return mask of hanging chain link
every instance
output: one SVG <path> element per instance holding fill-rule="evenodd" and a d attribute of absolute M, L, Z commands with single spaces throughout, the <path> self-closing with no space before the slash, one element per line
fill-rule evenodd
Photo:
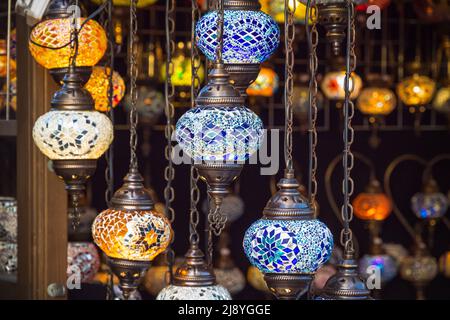
<path fill-rule="evenodd" d="M 174 53 L 175 49 L 174 35 L 175 29 L 175 22 L 174 18 L 175 12 L 175 0 L 166 0 L 165 24 L 166 46 L 166 68 L 165 73 L 166 77 L 165 86 L 165 113 L 166 117 L 165 136 L 167 143 L 165 150 L 165 157 L 167 161 L 167 165 L 164 171 L 164 177 L 166 181 L 166 186 L 164 190 L 165 208 L 165 215 L 173 226 L 175 218 L 175 213 L 172 204 L 175 198 L 175 192 L 172 184 L 175 177 L 175 170 L 173 164 L 172 157 L 173 149 L 171 140 L 174 129 L 173 122 L 174 114 L 175 114 L 173 102 L 175 91 L 174 85 L 172 84 L 173 66 L 172 57 Z M 174 265 L 175 255 L 172 246 L 175 239 L 175 235 L 172 239 L 171 245 L 166 250 L 166 258 L 169 270 L 170 282 L 172 282 L 172 266 Z"/>
<path fill-rule="evenodd" d="M 317 136 L 317 128 L 316 126 L 318 109 L 317 108 L 317 96 L 318 92 L 317 73 L 318 65 L 317 50 L 319 35 L 318 37 L 317 24 L 318 9 L 316 5 L 316 1 L 312 0 L 309 10 L 309 14 L 304 19 L 311 19 L 312 24 L 308 34 L 310 45 L 309 68 L 310 72 L 309 91 L 309 101 L 310 105 L 309 116 L 309 148 L 310 146 L 309 155 L 309 171 L 310 173 L 308 191 L 310 204 L 316 215 L 317 211 L 315 199 L 317 194 L 317 181 L 316 177 L 317 171 L 317 156 L 316 152 L 318 139 Z M 308 27 L 308 21 L 306 20 L 306 24 Z"/>
<path fill-rule="evenodd" d="M 293 74 L 294 62 L 294 52 L 293 47 L 295 36 L 294 14 L 297 5 L 296 1 L 292 2 L 288 0 L 284 0 L 285 10 L 284 14 L 285 20 L 284 25 L 285 29 L 285 88 L 284 93 L 285 113 L 285 153 L 286 169 L 291 172 L 293 172 L 293 159 L 292 154 L 293 146 L 292 142 L 293 120 L 293 111 L 292 107 L 293 103 L 293 82 L 294 78 Z"/>
<path fill-rule="evenodd" d="M 136 150 L 138 137 L 137 134 L 138 114 L 136 108 L 137 101 L 137 97 L 136 82 L 138 73 L 137 64 L 137 54 L 136 50 L 137 32 L 137 17 L 136 12 L 137 4 L 138 0 L 132 0 L 130 6 L 130 40 L 129 44 L 130 60 L 130 89 L 131 105 L 129 117 L 130 125 L 130 169 L 137 170 L 138 166 Z"/>
<path fill-rule="evenodd" d="M 343 135 L 344 144 L 343 159 L 343 163 L 344 175 L 342 189 L 344 200 L 341 210 L 341 215 L 344 222 L 344 227 L 340 235 L 340 241 L 345 250 L 345 253 L 354 254 L 354 247 L 350 225 L 353 218 L 353 207 L 350 202 L 350 197 L 353 193 L 354 189 L 354 182 L 351 176 L 351 171 L 354 165 L 354 157 L 351 151 L 351 146 L 354 140 L 354 131 L 352 127 L 352 120 L 354 113 L 354 105 L 350 98 L 351 93 L 354 89 L 354 82 L 352 78 L 354 72 L 356 68 L 355 37 L 354 6 L 352 0 L 347 0 L 348 16 L 348 23 L 347 28 L 348 32 L 347 37 L 346 74 L 345 81 L 345 101 L 343 110 L 344 114 L 344 122 L 345 120 Z"/>

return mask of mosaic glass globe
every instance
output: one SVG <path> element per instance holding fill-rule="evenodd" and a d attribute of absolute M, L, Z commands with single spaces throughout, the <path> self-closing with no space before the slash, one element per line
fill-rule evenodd
<path fill-rule="evenodd" d="M 244 250 L 251 264 L 255 266 L 264 273 L 313 273 L 322 265 L 327 262 L 331 255 L 333 247 L 333 237 L 329 229 L 320 220 L 280 220 L 260 219 L 251 225 L 246 231 L 243 242 Z"/>
<path fill-rule="evenodd" d="M 67 263 L 67 276 L 69 277 L 73 274 L 79 274 L 81 277 L 81 282 L 89 282 L 93 280 L 100 267 L 100 258 L 97 250 L 94 244 L 87 242 L 68 242 Z"/>
<path fill-rule="evenodd" d="M 417 74 L 414 74 L 413 76 L 405 78 L 397 85 L 397 93 L 401 101 L 407 106 L 420 106 L 427 105 L 431 100 L 434 94 L 436 85 L 434 81 L 429 77 Z"/>
<path fill-rule="evenodd" d="M 386 219 L 390 214 L 392 210 L 392 205 L 390 200 L 385 193 L 377 193 L 363 192 L 356 196 L 352 203 L 354 210 L 355 216 L 363 220 L 372 220 L 381 221 Z"/>
<path fill-rule="evenodd" d="M 7 241 L 0 241 L 0 272 L 11 273 L 17 271 L 18 253 L 17 243 L 15 243 Z"/>
<path fill-rule="evenodd" d="M 17 95 L 16 97 L 17 91 L 17 78 L 13 78 L 10 82 L 9 90 L 10 94 L 10 101 L 9 105 L 15 112 L 17 109 Z M 3 96 L 0 96 L 0 110 L 3 109 L 6 105 L 6 96 L 1 95 Z M 7 88 L 7 84 L 5 83 L 2 89 L 2 90 L 6 95 Z"/>
<path fill-rule="evenodd" d="M 270 68 L 262 67 L 255 81 L 248 87 L 247 92 L 248 96 L 258 96 L 271 97 L 278 90 L 279 84 L 279 78 L 275 71 Z"/>
<path fill-rule="evenodd" d="M 436 94 L 432 105 L 433 109 L 439 112 L 448 114 L 449 112 L 450 114 L 450 86 L 446 86 L 439 89 Z"/>
<path fill-rule="evenodd" d="M 108 257 L 112 258 L 136 261 L 151 261 L 159 254 L 165 250 L 169 244 L 172 236 L 172 231 L 169 221 L 162 215 L 154 211 L 122 211 L 111 209 L 107 209 L 97 216 L 92 226 L 92 234 L 94 241 L 99 247 Z"/>
<path fill-rule="evenodd" d="M 191 85 L 192 79 L 191 81 L 192 73 L 191 62 L 191 58 L 186 56 L 181 52 L 180 52 L 174 56 L 172 60 L 173 66 L 173 73 L 171 77 L 171 83 L 175 86 L 184 86 L 186 87 Z M 160 68 L 160 78 L 163 83 L 166 79 L 166 63 L 163 63 Z M 197 74 L 200 80 L 200 83 L 203 82 L 205 74 L 203 65 L 201 64 L 199 69 L 197 70 Z"/>
<path fill-rule="evenodd" d="M 428 219 L 439 218 L 443 216 L 446 212 L 448 208 L 448 201 L 447 197 L 443 194 L 439 192 L 428 193 L 424 193 L 420 192 L 415 194 L 411 199 L 411 207 L 416 216 L 421 219 Z"/>
<path fill-rule="evenodd" d="M 95 109 L 98 111 L 104 112 L 108 111 L 109 107 L 109 100 L 108 96 L 109 86 L 109 75 L 110 69 L 104 67 L 97 66 L 93 67 L 91 76 L 85 87 L 90 93 L 95 102 Z M 112 104 L 113 108 L 117 106 L 122 99 L 125 93 L 125 83 L 123 79 L 117 71 L 113 71 L 112 79 L 113 91 L 113 95 Z"/>
<path fill-rule="evenodd" d="M 445 277 L 450 278 L 450 251 L 446 251 L 448 252 L 444 252 L 439 259 L 439 269 L 440 271 Z"/>
<path fill-rule="evenodd" d="M 259 117 L 249 109 L 243 106 L 212 106 L 199 106 L 189 110 L 180 118 L 176 125 L 176 139 L 185 153 L 195 161 L 245 161 L 254 153 L 258 150 L 263 138 L 263 124 Z"/>
<path fill-rule="evenodd" d="M 138 0 L 137 5 L 138 8 L 142 8 L 148 6 L 149 6 L 157 2 L 159 0 Z M 131 0 L 113 0 L 113 5 L 118 6 L 130 6 L 131 2 Z M 100 5 L 105 1 L 103 0 L 92 0 L 92 2 L 98 5 Z"/>
<path fill-rule="evenodd" d="M 294 114 L 298 117 L 306 116 L 308 112 L 309 108 L 309 87 L 305 86 L 295 86 L 293 89 L 293 110 Z M 323 109 L 324 102 L 324 98 L 321 92 L 318 90 L 317 95 L 316 105 L 318 110 Z"/>
<path fill-rule="evenodd" d="M 261 10 L 266 13 L 272 16 L 276 22 L 280 23 L 284 23 L 284 0 L 266 0 L 261 2 Z M 297 0 L 289 0 L 289 7 L 292 11 L 294 7 L 294 1 L 295 1 L 296 9 L 294 13 L 294 21 L 297 23 L 304 24 L 306 15 L 306 5 L 301 2 L 302 1 Z M 313 22 L 309 18 L 309 23 Z"/>
<path fill-rule="evenodd" d="M 7 75 L 7 45 L 7 41 L 4 39 L 0 39 L 0 77 L 6 77 Z M 12 78 L 16 77 L 16 61 L 12 58 L 10 58 L 10 77 Z"/>
<path fill-rule="evenodd" d="M 393 91 L 389 90 L 391 89 L 376 87 L 369 87 L 362 90 L 357 100 L 357 107 L 363 114 L 373 116 L 385 116 L 391 113 L 395 109 L 396 103 L 396 97 Z"/>
<path fill-rule="evenodd" d="M 169 285 L 161 291 L 157 297 L 157 300 L 231 300 L 231 297 L 229 293 L 222 285 L 218 285 L 195 287 Z"/>
<path fill-rule="evenodd" d="M 258 64 L 263 62 L 271 56 L 279 45 L 280 37 L 280 31 L 278 26 L 274 20 L 268 15 L 260 11 L 234 10 L 225 10 L 224 17 L 223 59 L 225 64 L 236 63 Z M 216 48 L 218 44 L 217 33 L 217 12 L 213 11 L 205 14 L 198 22 L 196 26 L 196 42 L 198 47 L 209 60 L 215 60 L 216 52 Z"/>
<path fill-rule="evenodd" d="M 244 289 L 246 281 L 244 276 L 242 272 L 239 268 L 235 267 L 233 268 L 215 268 L 214 273 L 216 277 L 217 283 L 227 289 L 228 292 L 232 295 L 236 294 L 240 292 Z"/>
<path fill-rule="evenodd" d="M 48 69 L 68 67 L 71 54 L 71 50 L 70 46 L 55 50 L 35 45 L 32 41 L 40 45 L 57 48 L 62 46 L 70 41 L 71 25 L 71 19 L 66 18 L 64 19 L 47 19 L 40 22 L 33 28 L 30 34 L 29 50 L 37 63 Z M 89 20 L 80 31 L 79 36 L 79 48 L 76 63 L 77 66 L 95 66 L 103 56 L 107 48 L 107 39 L 105 31 L 99 23 L 94 20 Z M 78 29 L 86 18 L 78 18 Z"/>
<path fill-rule="evenodd" d="M 39 117 L 36 121 L 33 128 L 33 138 L 36 145 L 42 153 L 52 160 L 83 159 L 97 159 L 107 150 L 113 139 L 113 127 L 109 118 L 105 115 L 96 111 L 71 111 L 52 110 Z"/>
<path fill-rule="evenodd" d="M 136 105 L 137 112 L 139 113 L 139 121 L 144 123 L 153 124 L 157 122 L 160 117 L 164 112 L 165 104 L 165 100 L 163 94 L 152 87 L 146 86 L 138 86 L 137 91 L 138 95 L 138 99 Z M 127 111 L 131 110 L 131 98 L 129 94 L 124 98 L 124 106 Z"/>
<path fill-rule="evenodd" d="M 321 83 L 321 89 L 327 98 L 331 100 L 345 100 L 345 71 L 335 71 L 327 73 Z M 355 72 L 350 79 L 349 83 L 349 87 L 352 88 L 353 86 L 353 90 L 350 96 L 350 99 L 356 99 L 359 95 L 362 85 L 362 80 Z"/>
<path fill-rule="evenodd" d="M 364 255 L 359 261 L 359 272 L 362 277 L 367 278 L 374 274 L 374 269 L 373 271 L 371 267 L 378 269 L 380 273 L 382 283 L 386 283 L 392 280 L 397 274 L 397 264 L 395 260 L 390 256 L 386 254 L 382 254 L 380 255 Z"/>
<path fill-rule="evenodd" d="M 438 272 L 438 265 L 436 260 L 433 256 L 426 255 L 407 256 L 402 263 L 400 269 L 400 274 L 403 279 L 411 282 L 426 283 L 434 279 Z"/>
<path fill-rule="evenodd" d="M 17 200 L 12 197 L 0 197 L 0 241 L 4 241 L 16 243 L 17 241 L 18 222 L 17 209 Z"/>

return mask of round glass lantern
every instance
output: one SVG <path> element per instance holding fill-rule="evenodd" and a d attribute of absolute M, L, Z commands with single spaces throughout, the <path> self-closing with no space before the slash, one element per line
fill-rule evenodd
<path fill-rule="evenodd" d="M 438 265 L 436 260 L 434 257 L 427 255 L 416 255 L 412 256 L 409 256 L 404 259 L 400 268 L 400 274 L 403 279 L 415 283 L 426 283 L 434 279 L 438 272 Z"/>
<path fill-rule="evenodd" d="M 159 0 L 138 0 L 137 3 L 137 7 L 140 8 L 146 7 L 151 5 L 157 2 Z M 113 0 L 113 5 L 116 6 L 130 6 L 131 2 L 131 0 Z M 101 0 L 92 0 L 92 2 L 98 5 L 100 5 L 105 1 Z"/>
<path fill-rule="evenodd" d="M 96 111 L 66 111 L 53 109 L 36 119 L 33 129 L 33 138 L 35 143 L 42 153 L 52 160 L 81 159 L 97 159 L 107 150 L 113 139 L 113 128 L 110 119 L 105 115 Z"/>
<path fill-rule="evenodd" d="M 396 97 L 393 91 L 389 89 L 385 88 L 377 87 L 369 87 L 363 89 L 358 97 L 357 102 L 357 107 L 361 113 L 371 116 L 384 116 L 388 115 L 395 109 L 396 103 Z"/>
<path fill-rule="evenodd" d="M 275 71 L 272 68 L 262 67 L 255 81 L 248 87 L 247 92 L 248 96 L 256 96 L 271 97 L 278 90 L 279 84 L 279 78 Z"/>
<path fill-rule="evenodd" d="M 262 0 L 261 3 L 261 10 L 266 13 L 272 16 L 276 22 L 280 23 L 284 23 L 284 0 Z M 296 0 L 289 0 L 289 3 L 288 3 L 290 10 L 293 10 L 295 4 L 296 9 L 294 13 L 294 21 L 297 23 L 304 24 L 306 15 L 306 5 L 301 2 L 302 1 Z M 309 19 L 309 23 L 312 23 L 311 19 Z"/>
<path fill-rule="evenodd" d="M 447 278 L 450 278 L 450 251 L 447 251 L 442 254 L 439 259 L 439 269 L 442 274 Z"/>
<path fill-rule="evenodd" d="M 450 86 L 446 86 L 439 89 L 436 94 L 432 104 L 433 109 L 441 113 L 443 113 L 450 114 Z"/>
<path fill-rule="evenodd" d="M 195 161 L 219 162 L 230 161 L 245 161 L 254 153 L 258 150 L 263 138 L 263 124 L 259 117 L 251 110 L 243 106 L 234 106 L 206 105 L 204 106 L 198 106 L 188 111 L 177 121 L 175 134 L 177 141 L 184 152 Z"/>
<path fill-rule="evenodd" d="M 324 77 L 321 83 L 321 89 L 324 94 L 328 99 L 333 100 L 345 100 L 345 71 L 334 71 L 332 72 L 328 72 Z M 349 89 L 354 88 L 350 96 L 350 99 L 356 99 L 359 95 L 360 91 L 362 87 L 362 80 L 358 74 L 353 73 L 350 79 L 349 84 Z"/>
<path fill-rule="evenodd" d="M 397 274 L 397 264 L 395 260 L 390 256 L 386 254 L 381 254 L 379 255 L 364 255 L 359 261 L 359 272 L 362 277 L 367 278 L 375 274 L 379 273 L 381 277 L 381 282 L 386 283 L 392 280 Z"/>
<path fill-rule="evenodd" d="M 288 220 L 284 221 L 280 220 L 260 219 L 251 225 L 247 230 L 244 237 L 244 250 L 251 264 L 255 266 L 264 273 L 313 273 L 330 258 L 333 246 L 333 237 L 327 226 L 318 220 Z"/>
<path fill-rule="evenodd" d="M 95 66 L 92 70 L 92 73 L 85 87 L 90 93 L 95 102 L 95 109 L 98 111 L 104 112 L 108 111 L 109 107 L 109 100 L 108 96 L 109 88 L 109 79 L 110 69 L 106 67 Z M 113 108 L 117 106 L 122 99 L 125 93 L 125 83 L 123 79 L 117 71 L 113 71 L 112 80 L 113 89 L 112 106 Z"/>
<path fill-rule="evenodd" d="M 94 241 L 107 256 L 111 258 L 136 261 L 152 261 L 155 257 L 166 249 L 170 242 L 172 234 L 170 224 L 164 216 L 154 211 L 124 211 L 111 209 L 107 209 L 97 216 L 92 226 L 92 233 Z"/>
<path fill-rule="evenodd" d="M 64 68 L 69 66 L 69 61 L 71 54 L 71 46 L 65 46 L 70 40 L 71 34 L 71 18 L 57 18 L 55 19 L 46 19 L 41 21 L 32 29 L 30 34 L 29 49 L 34 59 L 42 66 L 47 69 Z M 89 20 L 83 27 L 78 35 L 79 43 L 78 54 L 76 60 L 76 66 L 93 66 L 97 64 L 103 56 L 107 48 L 107 39 L 105 31 L 99 23 L 94 20 Z M 79 29 L 86 18 L 77 18 L 77 28 Z M 51 49 L 45 47 L 57 48 L 59 49 Z"/>
<path fill-rule="evenodd" d="M 352 203 L 354 210 L 355 216 L 363 220 L 372 220 L 381 221 L 386 219 L 390 214 L 392 210 L 392 205 L 390 200 L 385 193 L 379 193 L 363 192 L 356 196 Z"/>
<path fill-rule="evenodd" d="M 192 75 L 191 58 L 186 56 L 180 49 L 172 59 L 173 69 L 173 73 L 171 77 L 171 82 L 174 86 L 181 87 L 186 87 L 191 86 L 192 78 L 191 80 Z M 162 63 L 160 69 L 160 78 L 163 83 L 166 79 L 166 63 Z M 205 74 L 203 65 L 201 63 L 197 73 L 201 84 L 203 82 Z M 185 44 L 179 43 L 179 46 Z"/>
<path fill-rule="evenodd" d="M 423 191 L 415 194 L 411 199 L 411 206 L 412 210 L 419 219 L 433 219 L 442 217 L 446 212 L 448 208 L 448 199 L 443 193 L 439 192 L 437 184 L 435 180 L 430 179 L 424 184 Z"/>
<path fill-rule="evenodd" d="M 100 267 L 100 258 L 97 250 L 94 244 L 87 242 L 68 242 L 67 263 L 68 263 L 67 270 L 67 276 L 70 277 L 75 274 L 81 276 L 81 282 L 89 282 L 93 280 Z"/>
<path fill-rule="evenodd" d="M 434 81 L 430 78 L 426 76 L 420 75 L 416 73 L 412 76 L 404 79 L 397 85 L 397 92 L 400 99 L 406 106 L 422 106 L 426 105 L 430 102 L 433 97 L 435 90 L 436 85 Z"/>
<path fill-rule="evenodd" d="M 0 77 L 6 77 L 7 75 L 7 49 L 6 44 L 7 46 L 7 41 L 4 39 L 0 39 Z M 10 58 L 10 77 L 13 78 L 16 76 L 16 61 L 12 58 Z"/>
<path fill-rule="evenodd" d="M 236 63 L 260 64 L 269 58 L 274 52 L 278 46 L 280 39 L 280 31 L 278 26 L 274 20 L 267 14 L 261 11 L 243 10 L 225 10 L 224 15 L 223 59 L 225 64 Z M 215 60 L 216 53 L 216 49 L 218 45 L 217 32 L 217 11 L 211 11 L 202 16 L 197 23 L 195 33 L 197 46 L 209 60 Z"/>

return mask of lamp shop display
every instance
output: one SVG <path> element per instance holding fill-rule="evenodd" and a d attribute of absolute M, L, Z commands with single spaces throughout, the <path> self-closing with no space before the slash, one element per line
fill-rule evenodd
<path fill-rule="evenodd" d="M 445 153 L 429 160 L 407 155 L 399 156 L 386 166 L 384 179 L 378 179 L 383 161 L 362 155 L 365 147 L 377 148 L 383 135 L 410 113 L 424 113 L 431 126 L 443 126 L 445 116 L 450 117 L 448 74 L 443 75 L 449 51 L 434 63 L 417 54 L 410 70 L 403 72 L 405 53 L 396 62 L 374 62 L 373 73 L 367 63 L 368 40 L 358 33 L 371 5 L 381 9 L 384 22 L 389 20 L 395 3 L 389 0 L 223 0 L 182 2 L 173 0 L 88 0 L 76 2 L 78 10 L 74 15 L 72 0 L 50 0 L 44 13 L 30 29 L 26 49 L 36 66 L 49 74 L 55 88 L 48 107 L 33 118 L 32 137 L 35 145 L 48 162 L 48 169 L 64 182 L 68 200 L 66 212 L 74 230 L 68 231 L 66 283 L 80 283 L 87 292 L 90 286 L 106 287 L 106 300 L 228 300 L 246 298 L 249 291 L 262 298 L 284 300 L 381 300 L 390 286 L 401 280 L 414 292 L 417 300 L 425 299 L 429 284 L 436 279 L 450 279 L 450 249 L 436 249 L 435 233 L 450 226 L 448 219 L 450 192 L 437 172 L 431 172 L 434 164 L 450 157 Z M 8 42 L 0 38 L 0 118 L 0 124 L 9 120 L 10 109 L 20 131 L 23 114 L 21 54 L 14 29 Z M 21 275 L 20 197 L 0 196 L 0 278 Z M 390 179 L 395 167 L 402 161 L 414 160 L 426 170 L 410 194 L 391 190 Z M 279 151 L 284 161 L 265 184 L 255 179 L 253 160 Z M 323 171 L 323 151 L 331 142 L 322 140 L 322 131 L 335 134 L 339 153 Z M 374 52 L 373 59 L 386 59 L 391 50 L 409 50 L 408 40 L 400 48 L 380 33 L 380 57 Z M 418 18 L 432 24 L 431 15 L 444 20 L 436 11 L 443 8 L 432 1 L 426 7 L 434 12 L 417 13 Z M 396 221 L 413 239 L 397 242 L 390 237 Z M 371 133 L 360 153 L 353 150 L 359 131 Z M 379 276 L 382 289 L 367 287 L 374 272 Z M 266 145 L 279 130 L 279 146 Z M 407 118 L 408 130 L 422 125 Z M 415 0 L 410 13 L 426 5 Z M 367 170 L 363 174 L 355 163 L 361 161 Z M 324 187 L 329 204 L 321 201 Z M 179 18 L 189 12 L 186 23 Z M 356 44 L 363 40 L 363 50 Z M 334 212 L 336 221 L 328 220 Z"/>

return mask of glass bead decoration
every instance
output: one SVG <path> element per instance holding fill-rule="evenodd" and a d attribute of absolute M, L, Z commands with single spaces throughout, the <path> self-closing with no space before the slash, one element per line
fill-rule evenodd
<path fill-rule="evenodd" d="M 93 280 L 100 267 L 100 258 L 97 250 L 94 244 L 89 242 L 69 242 L 68 245 L 67 260 L 68 264 L 67 269 L 67 273 L 68 279 L 72 274 L 81 275 L 81 282 L 89 282 Z"/>
<path fill-rule="evenodd" d="M 278 220 L 260 219 L 251 225 L 246 231 L 243 242 L 244 250 L 251 264 L 255 266 L 264 273 L 313 273 L 322 265 L 327 262 L 331 255 L 333 247 L 333 238 L 331 232 L 323 223 L 318 220 Z"/>
<path fill-rule="evenodd" d="M 243 106 L 212 106 L 200 106 L 189 110 L 180 118 L 176 125 L 176 139 L 185 153 L 195 161 L 245 161 L 254 153 L 258 150 L 263 138 L 263 125 L 261 120 L 254 112 Z"/>
<path fill-rule="evenodd" d="M 247 92 L 248 96 L 258 96 L 269 97 L 273 96 L 278 89 L 279 85 L 279 77 L 273 69 L 265 67 L 262 67 L 255 81 L 248 87 Z"/>
<path fill-rule="evenodd" d="M 382 254 L 380 255 L 364 255 L 359 261 L 359 273 L 363 278 L 367 278 L 375 273 L 374 272 L 373 268 L 379 269 L 380 274 L 382 283 L 386 283 L 392 280 L 397 274 L 397 264 L 394 258 L 386 254 Z"/>
<path fill-rule="evenodd" d="M 108 111 L 109 107 L 109 100 L 108 96 L 109 88 L 109 79 L 110 69 L 106 67 L 95 66 L 92 70 L 92 73 L 85 87 L 90 93 L 95 103 L 95 108 L 97 111 L 104 112 Z M 123 79 L 117 71 L 113 71 L 112 79 L 113 91 L 112 106 L 113 108 L 117 106 L 124 96 L 126 88 L 125 83 Z"/>
<path fill-rule="evenodd" d="M 436 85 L 434 81 L 429 77 L 417 74 L 414 74 L 413 76 L 405 78 L 397 86 L 397 92 L 400 99 L 406 106 L 421 106 L 426 105 L 430 102 L 433 97 L 435 90 Z"/>
<path fill-rule="evenodd" d="M 231 300 L 231 297 L 229 293 L 223 286 L 219 285 L 206 286 L 192 287 L 183 286 L 169 285 L 161 291 L 157 297 L 157 300 Z"/>
<path fill-rule="evenodd" d="M 138 0 L 137 3 L 137 7 L 140 8 L 146 7 L 151 5 L 157 2 L 159 0 Z M 118 6 L 130 6 L 131 2 L 131 0 L 113 0 L 113 5 Z M 98 5 L 101 5 L 103 2 L 103 0 L 92 0 L 92 2 Z"/>
<path fill-rule="evenodd" d="M 113 128 L 110 119 L 105 115 L 96 111 L 73 111 L 51 110 L 37 119 L 33 128 L 33 138 L 35 143 L 42 153 L 52 160 L 83 159 L 97 159 L 107 150 L 113 139 Z"/>
<path fill-rule="evenodd" d="M 355 216 L 363 220 L 372 220 L 381 221 L 386 219 L 390 214 L 392 210 L 392 205 L 390 200 L 385 193 L 369 193 L 363 192 L 356 196 L 352 203 L 354 210 Z"/>
<path fill-rule="evenodd" d="M 29 49 L 34 59 L 43 67 L 48 69 L 68 67 L 71 54 L 71 50 L 70 46 L 62 47 L 70 41 L 71 27 L 71 19 L 65 18 L 63 19 L 48 19 L 40 21 L 32 30 L 30 36 Z M 107 39 L 105 31 L 99 23 L 94 20 L 89 20 L 83 27 L 79 34 L 79 45 L 78 54 L 76 62 L 76 66 L 95 66 L 103 56 L 107 48 Z M 86 18 L 77 18 L 77 28 L 80 28 Z M 56 48 L 61 49 L 50 49 L 41 46 Z M 33 42 L 39 44 L 40 46 L 34 44 Z"/>
<path fill-rule="evenodd" d="M 335 71 L 327 73 L 321 83 L 321 87 L 322 91 L 328 99 L 333 100 L 345 100 L 345 71 Z M 353 86 L 353 90 L 350 96 L 351 99 L 356 99 L 360 92 L 362 85 L 362 80 L 358 74 L 353 73 L 348 84 L 351 89 Z"/>
<path fill-rule="evenodd" d="M 421 219 L 434 218 L 439 218 L 443 216 L 446 212 L 448 208 L 448 200 L 446 196 L 440 192 L 426 193 L 419 192 L 414 195 L 411 199 L 411 207 L 416 216 Z"/>
<path fill-rule="evenodd" d="M 450 86 L 446 86 L 441 88 L 437 91 L 434 99 L 432 105 L 433 109 L 441 113 L 444 113 L 449 114 L 450 112 Z"/>
<path fill-rule="evenodd" d="M 268 59 L 278 47 L 280 40 L 280 29 L 274 20 L 268 15 L 260 11 L 236 10 L 225 10 L 224 17 L 223 61 L 227 64 L 236 63 L 257 64 L 261 63 Z M 217 11 L 212 11 L 207 13 L 197 22 L 196 29 L 196 42 L 198 47 L 209 60 L 215 60 L 216 50 L 218 44 L 217 33 Z"/>
<path fill-rule="evenodd" d="M 164 216 L 154 211 L 123 211 L 111 209 L 107 209 L 97 216 L 92 226 L 92 233 L 94 241 L 107 256 L 111 258 L 139 261 L 151 261 L 160 253 L 164 251 L 169 244 L 172 236 L 172 230 L 168 221 Z"/>
<path fill-rule="evenodd" d="M 396 103 L 396 97 L 393 91 L 389 89 L 385 88 L 375 87 L 369 87 L 362 90 L 357 100 L 357 107 L 362 114 L 373 116 L 385 116 L 391 113 L 395 109 Z"/>

